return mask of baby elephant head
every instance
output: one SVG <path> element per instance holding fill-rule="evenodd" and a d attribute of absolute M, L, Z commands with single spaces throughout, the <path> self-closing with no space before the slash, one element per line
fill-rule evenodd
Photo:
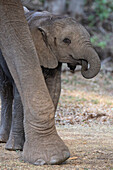
<path fill-rule="evenodd" d="M 81 72 L 84 78 L 92 78 L 97 75 L 100 69 L 100 60 L 97 53 L 96 52 L 93 48 L 90 41 L 90 36 L 86 29 L 72 18 L 65 16 L 56 16 L 48 12 L 30 12 L 26 14 L 26 16 L 30 29 L 36 47 L 40 62 L 41 66 L 43 66 L 46 68 L 50 68 L 52 69 L 57 67 L 58 66 L 58 62 L 63 63 L 67 63 L 71 70 L 75 68 L 77 64 L 82 65 Z"/>

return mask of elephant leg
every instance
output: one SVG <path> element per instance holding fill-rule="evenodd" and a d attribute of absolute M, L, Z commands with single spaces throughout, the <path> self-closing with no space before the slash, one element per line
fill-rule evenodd
<path fill-rule="evenodd" d="M 23 119 L 23 107 L 20 96 L 15 84 L 14 85 L 14 100 L 13 105 L 12 120 L 11 129 L 8 141 L 7 140 L 6 147 L 4 147 L 8 150 L 21 150 L 23 149 L 23 145 L 25 140 L 24 134 Z"/>
<path fill-rule="evenodd" d="M 55 106 L 55 110 L 56 110 L 60 95 L 61 89 L 61 68 L 62 64 L 58 64 L 60 65 L 55 69 L 48 69 L 48 74 L 46 70 L 47 69 L 43 69 L 43 73 L 45 78 L 45 81 L 49 91 L 49 93 L 52 99 L 54 106 Z"/>
<path fill-rule="evenodd" d="M 12 111 L 13 95 L 13 89 L 12 85 L 9 81 L 2 69 L 0 66 L 0 85 L 1 101 L 1 119 L 0 134 L 0 142 L 7 142 L 7 141 L 9 137 L 10 130 L 12 117 Z"/>

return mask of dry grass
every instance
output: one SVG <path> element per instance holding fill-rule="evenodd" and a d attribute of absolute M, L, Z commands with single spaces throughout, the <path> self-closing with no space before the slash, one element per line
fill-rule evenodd
<path fill-rule="evenodd" d="M 82 77 L 79 73 L 72 75 L 71 73 L 67 72 L 66 73 L 62 75 L 62 90 L 61 97 L 59 102 L 58 109 L 56 115 L 56 123 L 61 124 L 74 124 L 78 123 L 80 124 L 87 123 L 89 124 L 93 122 L 97 123 L 108 124 L 113 124 L 113 75 L 109 73 L 107 74 L 100 73 L 94 78 L 90 80 L 87 80 Z"/>

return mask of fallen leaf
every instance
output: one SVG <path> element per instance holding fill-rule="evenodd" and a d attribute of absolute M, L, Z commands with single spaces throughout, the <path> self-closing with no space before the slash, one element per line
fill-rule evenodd
<path fill-rule="evenodd" d="M 70 157 L 69 160 L 74 160 L 78 159 L 78 157 Z"/>
<path fill-rule="evenodd" d="M 83 144 L 88 144 L 85 142 L 83 142 Z"/>

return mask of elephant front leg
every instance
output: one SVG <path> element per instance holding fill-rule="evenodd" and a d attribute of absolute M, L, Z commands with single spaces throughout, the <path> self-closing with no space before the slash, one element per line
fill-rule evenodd
<path fill-rule="evenodd" d="M 23 157 L 25 161 L 28 161 L 36 165 L 51 164 L 59 164 L 66 160 L 70 155 L 69 151 L 67 147 L 58 135 L 57 133 L 54 125 L 53 124 L 51 128 L 47 128 L 47 126 L 51 126 L 51 123 L 54 122 L 54 116 L 50 116 L 49 114 L 47 118 L 45 114 L 44 115 L 40 115 L 41 124 L 40 125 L 39 120 L 34 119 L 34 123 L 30 122 L 28 122 L 26 123 L 30 125 L 26 128 L 28 129 L 29 126 L 29 133 L 31 137 L 28 141 L 27 139 L 24 146 L 23 155 Z M 55 69 L 47 69 L 43 68 L 43 72 L 46 84 L 50 95 L 56 110 L 60 95 L 61 89 L 61 64 L 59 64 L 59 66 Z M 30 147 L 31 147 L 31 153 L 26 149 Z M 43 105 L 44 109 L 46 106 L 46 102 L 44 102 Z M 48 101 L 48 99 L 45 94 L 44 99 L 45 97 Z M 44 116 L 47 120 L 47 123 L 44 119 Z M 35 147 L 37 148 L 35 151 Z M 49 120 L 50 118 L 51 120 L 51 121 Z M 35 135 L 35 139 L 34 137 Z M 31 144 L 32 142 L 32 146 Z"/>
<path fill-rule="evenodd" d="M 8 141 L 7 140 L 6 147 L 4 147 L 8 150 L 22 150 L 23 148 L 24 143 L 25 139 L 24 134 L 23 119 L 23 107 L 20 96 L 15 84 L 14 85 L 14 100 L 13 105 L 12 120 L 11 129 Z"/>
<path fill-rule="evenodd" d="M 7 142 L 7 141 L 9 137 L 10 130 L 12 117 L 12 110 L 13 94 L 13 89 L 11 84 L 8 80 L 3 71 L 1 67 L 0 68 L 0 84 L 1 88 L 0 86 L 1 96 L 1 119 L 0 134 L 0 142 Z"/>
<path fill-rule="evenodd" d="M 55 69 L 48 69 L 48 74 L 47 75 L 47 70 L 46 72 L 47 68 L 46 70 L 44 67 L 43 72 L 45 79 L 45 81 L 49 91 L 49 93 L 52 99 L 53 103 L 55 107 L 55 111 L 56 110 L 58 103 L 60 95 L 61 89 L 61 68 L 62 64 L 59 64 L 57 68 Z"/>

